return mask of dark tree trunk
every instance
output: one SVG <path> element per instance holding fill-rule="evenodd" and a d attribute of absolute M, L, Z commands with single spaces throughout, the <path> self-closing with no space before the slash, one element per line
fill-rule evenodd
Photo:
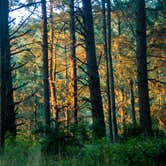
<path fill-rule="evenodd" d="M 71 107 L 72 111 L 71 109 L 73 116 L 74 123 L 76 126 L 78 122 L 77 117 L 78 108 L 77 101 L 77 69 L 76 54 L 76 50 L 75 45 L 76 45 L 75 28 L 75 19 L 74 14 L 75 16 L 74 11 L 74 0 L 70 0 L 70 38 L 71 42 L 70 46 L 71 56 L 71 87 L 72 103 Z"/>
<path fill-rule="evenodd" d="M 8 34 L 4 34 L 5 30 L 5 23 L 7 18 L 5 13 L 7 12 L 5 10 L 7 1 L 6 0 L 2 0 L 0 3 L 0 35 L 0 149 L 3 145 L 5 140 L 4 138 L 5 132 L 4 126 L 5 118 L 5 111 L 7 110 L 5 102 L 6 97 L 5 92 L 5 82 L 4 65 L 6 53 L 5 47 L 5 35 L 9 35 Z"/>
<path fill-rule="evenodd" d="M 137 45 L 136 52 L 137 64 L 138 90 L 139 103 L 140 119 L 140 125 L 144 134 L 149 136 L 152 135 L 152 129 L 150 111 L 149 98 L 148 89 L 148 85 L 147 66 L 147 61 L 146 42 L 146 17 L 145 4 L 145 0 L 137 0 L 136 3 L 136 41 Z"/>
<path fill-rule="evenodd" d="M 112 59 L 111 48 L 112 50 L 111 41 L 111 4 L 110 0 L 107 0 L 107 26 L 108 32 L 107 37 L 108 53 L 107 51 L 108 55 L 107 57 L 108 59 L 109 75 L 110 88 L 111 96 L 110 95 L 111 99 L 111 103 L 112 119 L 113 135 L 113 142 L 117 141 L 116 140 L 116 138 L 118 134 L 117 124 L 116 115 L 115 98 L 114 85 L 114 81 L 113 68 Z"/>
<path fill-rule="evenodd" d="M 5 130 L 10 132 L 11 135 L 15 137 L 16 135 L 16 129 L 15 114 L 13 97 L 13 93 L 12 78 L 11 68 L 10 61 L 11 60 L 10 55 L 10 51 L 9 34 L 8 17 L 9 12 L 8 5 L 8 1 L 3 1 L 5 0 L 1 1 L 2 9 L 1 8 L 2 16 L 1 14 L 2 21 L 1 32 L 2 32 L 1 50 L 3 63 L 2 68 L 2 75 L 5 85 L 1 85 L 3 86 L 3 89 L 1 90 L 5 91 L 1 93 L 5 94 L 5 98 L 3 100 L 4 109 L 5 123 Z"/>
<path fill-rule="evenodd" d="M 102 0 L 102 11 L 103 27 L 103 39 L 104 51 L 104 55 L 106 63 L 106 91 L 107 95 L 108 107 L 108 117 L 109 131 L 109 135 L 111 143 L 113 139 L 112 127 L 112 123 L 111 116 L 112 118 L 111 107 L 110 92 L 109 72 L 108 60 L 107 56 L 108 58 L 107 49 L 107 33 L 106 24 L 107 26 L 106 21 L 106 15 L 105 2 L 106 4 L 105 0 Z"/>
<path fill-rule="evenodd" d="M 46 4 L 46 0 L 41 0 L 42 10 L 42 39 L 43 43 L 42 43 L 43 59 L 43 73 L 44 89 L 44 103 L 45 119 L 45 124 L 48 126 L 50 126 L 50 108 L 49 97 L 50 99 L 49 94 L 50 96 L 49 90 L 50 92 L 49 87 L 49 80 L 48 76 L 49 78 L 48 69 L 48 43 L 47 26 L 47 17 Z"/>
<path fill-rule="evenodd" d="M 5 69 L 4 73 L 5 71 L 5 75 L 6 89 L 5 87 L 6 95 L 6 103 L 7 107 L 6 114 L 6 131 L 9 131 L 12 136 L 15 137 L 16 135 L 16 126 L 15 111 L 14 107 L 13 92 L 12 77 L 11 68 L 10 59 L 11 61 L 10 54 L 10 47 L 9 40 L 9 36 L 10 35 L 6 36 L 6 45 L 5 43 L 6 49 L 6 56 Z M 9 30 L 7 33 L 7 29 L 6 28 L 6 33 L 4 34 L 9 33 Z"/>
<path fill-rule="evenodd" d="M 83 4 L 84 21 L 85 27 L 85 31 L 86 35 L 85 36 L 85 40 L 87 56 L 87 65 L 89 81 L 90 96 L 92 108 L 93 126 L 94 135 L 97 137 L 105 137 L 105 126 L 103 108 L 101 94 L 100 86 L 100 82 L 97 64 L 96 56 L 96 52 L 94 34 L 93 19 L 92 14 L 92 10 L 91 1 L 89 0 L 82 0 Z"/>
<path fill-rule="evenodd" d="M 133 125 L 136 125 L 136 121 L 135 108 L 135 102 L 134 93 L 133 84 L 133 80 L 130 80 L 130 95 L 131 105 L 132 113 L 131 111 L 132 115 L 132 119 Z"/>
<path fill-rule="evenodd" d="M 119 15 L 118 17 L 118 32 L 119 38 L 121 35 L 121 19 Z"/>

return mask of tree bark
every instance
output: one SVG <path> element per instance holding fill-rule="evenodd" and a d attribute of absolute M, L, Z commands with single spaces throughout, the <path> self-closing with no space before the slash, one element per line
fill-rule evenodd
<path fill-rule="evenodd" d="M 108 53 L 108 57 L 107 55 L 108 60 L 109 76 L 110 87 L 111 97 L 110 95 L 111 99 L 111 103 L 112 119 L 113 135 L 113 142 L 117 141 L 116 140 L 116 138 L 118 134 L 117 123 L 116 114 L 115 99 L 114 84 L 114 80 L 113 69 L 111 49 L 112 49 L 111 42 L 111 4 L 110 0 L 107 0 L 107 26 L 108 32 L 107 37 Z"/>
<path fill-rule="evenodd" d="M 48 126 L 50 126 L 50 104 L 49 100 L 50 96 L 49 83 L 48 64 L 48 43 L 47 26 L 47 17 L 46 4 L 46 0 L 41 0 L 42 10 L 42 40 L 43 44 L 42 42 L 43 59 L 43 73 L 44 89 L 44 103 L 45 119 L 45 124 Z"/>
<path fill-rule="evenodd" d="M 94 34 L 93 19 L 92 14 L 92 10 L 91 1 L 89 0 L 82 0 L 83 4 L 84 23 L 85 27 L 85 31 L 86 35 L 85 36 L 85 40 L 87 56 L 87 66 L 89 81 L 90 97 L 92 108 L 93 128 L 94 135 L 99 138 L 104 137 L 105 137 L 105 126 L 103 108 L 101 94 L 100 86 L 100 82 L 97 64 L 96 56 L 96 52 Z"/>
<path fill-rule="evenodd" d="M 65 110 L 66 120 L 67 132 L 69 129 L 69 124 L 70 126 L 69 122 L 70 124 L 69 115 L 69 87 L 68 74 L 69 76 L 68 71 L 68 62 L 67 49 L 66 42 L 65 45 L 64 49 L 65 61 L 65 90 L 66 88 L 65 93 L 66 98 L 65 103 L 66 107 Z M 66 35 L 66 31 L 64 29 L 64 37 Z"/>
<path fill-rule="evenodd" d="M 131 105 L 132 113 L 131 111 L 132 115 L 132 119 L 133 125 L 136 125 L 136 121 L 135 108 L 135 102 L 134 93 L 133 84 L 133 80 L 130 80 L 130 95 Z"/>
<path fill-rule="evenodd" d="M 112 122 L 111 117 L 112 117 L 111 108 L 110 88 L 109 75 L 108 57 L 107 50 L 107 33 L 106 24 L 107 26 L 106 21 L 106 15 L 105 2 L 106 4 L 105 0 L 102 0 L 102 11 L 103 27 L 103 39 L 104 51 L 104 55 L 106 63 L 106 91 L 107 95 L 108 107 L 108 111 L 107 109 L 108 114 L 108 118 L 109 132 L 110 141 L 112 142 L 113 140 L 112 126 Z"/>
<path fill-rule="evenodd" d="M 149 136 L 152 135 L 152 129 L 150 112 L 149 97 L 148 88 L 148 84 L 147 65 L 147 61 L 146 42 L 146 17 L 145 4 L 145 0 L 137 0 L 136 3 L 136 53 L 137 65 L 137 69 L 138 89 L 139 104 L 140 120 L 140 125 L 144 134 Z"/>
<path fill-rule="evenodd" d="M 7 110 L 5 102 L 6 98 L 5 93 L 5 81 L 4 68 L 6 51 L 5 50 L 5 36 L 4 32 L 6 27 L 5 28 L 6 16 L 6 11 L 5 10 L 7 1 L 3 0 L 0 3 L 0 34 L 0 148 L 2 147 L 5 141 L 4 137 L 5 135 L 4 125 L 5 119 L 5 111 Z"/>
<path fill-rule="evenodd" d="M 77 70 L 76 53 L 76 45 L 75 28 L 75 19 L 74 14 L 75 16 L 74 11 L 74 0 L 70 0 L 70 6 L 69 4 L 70 8 L 70 38 L 71 42 L 70 47 L 71 55 L 70 59 L 71 57 L 71 88 L 72 102 L 71 109 L 73 116 L 72 115 L 74 123 L 76 126 L 78 122 L 77 117 L 78 108 L 77 101 Z"/>
<path fill-rule="evenodd" d="M 51 104 L 51 108 L 53 116 L 54 117 L 56 122 L 58 122 L 59 116 L 58 108 L 57 104 L 57 100 L 56 85 L 56 43 L 54 47 L 54 26 L 53 13 L 53 9 L 54 1 L 52 0 L 50 0 L 50 73 L 49 71 L 50 75 L 50 94 Z"/>
<path fill-rule="evenodd" d="M 127 113 L 124 106 L 125 104 L 125 92 L 123 87 L 121 90 L 121 96 L 122 96 L 121 100 L 122 98 L 121 103 L 121 109 L 122 113 L 121 120 L 123 131 L 124 133 L 126 126 L 126 117 Z"/>
<path fill-rule="evenodd" d="M 2 60 L 4 60 L 0 63 L 3 63 L 2 68 L 2 75 L 5 85 L 1 85 L 3 86 L 3 89 L 1 90 L 5 91 L 1 93 L 5 94 L 3 101 L 4 108 L 3 113 L 5 117 L 5 122 L 4 127 L 5 125 L 5 130 L 10 132 L 10 133 L 14 138 L 16 135 L 16 129 L 15 114 L 13 96 L 13 91 L 12 78 L 11 67 L 10 60 L 11 62 L 10 50 L 9 33 L 9 29 L 8 22 L 9 12 L 8 1 L 3 1 L 5 0 L 1 1 L 2 8 L 1 10 L 2 14 L 1 16 L 2 20 L 2 24 L 1 28 L 2 36 L 1 46 Z"/>

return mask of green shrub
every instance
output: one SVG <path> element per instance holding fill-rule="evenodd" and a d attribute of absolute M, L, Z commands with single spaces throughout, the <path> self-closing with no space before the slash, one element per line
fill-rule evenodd
<path fill-rule="evenodd" d="M 140 126 L 131 124 L 129 124 L 125 126 L 123 134 L 123 138 L 125 139 L 129 139 L 137 137 L 141 135 L 142 134 Z"/>
<path fill-rule="evenodd" d="M 111 162 L 112 160 L 113 164 L 117 163 L 127 165 L 151 165 L 156 164 L 158 165 L 159 163 L 166 162 L 166 140 L 154 139 L 149 139 L 147 140 L 143 138 L 136 138 L 128 141 L 124 144 L 119 144 L 115 145 L 111 148 L 109 153 L 111 157 Z"/>
<path fill-rule="evenodd" d="M 50 165 L 66 166 L 70 165 L 75 166 L 129 166 L 162 166 L 166 165 L 166 139 L 162 138 L 158 139 L 155 138 L 147 139 L 144 137 L 140 137 L 129 139 L 122 143 L 110 144 L 106 139 L 96 140 L 92 140 L 80 147 L 80 145 L 77 141 L 72 135 L 68 137 L 67 133 L 60 131 L 60 126 L 58 130 L 50 129 L 40 128 L 40 138 L 41 147 L 37 142 L 33 144 L 33 137 L 28 139 L 28 138 L 22 136 L 18 137 L 14 144 L 11 144 L 10 141 L 6 144 L 3 155 L 0 156 L 0 166 L 22 166 L 23 163 L 26 166 L 52 166 Z M 47 133 L 47 135 L 43 134 L 42 130 Z M 45 152 L 41 154 L 41 148 Z M 50 153 L 46 150 L 51 150 Z M 58 152 L 61 155 L 57 155 Z"/>
<path fill-rule="evenodd" d="M 76 164 L 77 165 L 81 166 L 82 165 L 88 165 L 111 166 L 126 166 L 130 165 L 139 166 L 145 166 L 143 165 L 150 166 L 165 165 L 166 163 L 166 140 L 158 139 L 144 139 L 146 138 L 142 137 L 138 138 L 131 139 L 126 142 L 122 144 L 110 144 L 104 140 L 98 141 L 97 142 L 93 144 L 89 144 L 83 147 L 77 155 L 77 161 L 76 159 L 74 160 Z M 81 163 L 78 162 L 81 161 Z"/>
<path fill-rule="evenodd" d="M 58 124 L 56 124 L 55 128 L 53 128 L 41 126 L 37 129 L 35 133 L 38 134 L 39 138 L 39 141 L 41 145 L 41 149 L 43 153 L 50 154 L 54 154 L 62 156 L 66 154 L 68 148 L 72 146 L 81 146 L 81 144 L 77 138 L 76 136 L 71 133 L 66 131 Z"/>

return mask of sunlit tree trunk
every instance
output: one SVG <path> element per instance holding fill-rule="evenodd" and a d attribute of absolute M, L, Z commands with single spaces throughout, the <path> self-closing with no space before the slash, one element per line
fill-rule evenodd
<path fill-rule="evenodd" d="M 144 134 L 149 136 L 152 135 L 152 129 L 150 112 L 149 97 L 148 88 L 148 84 L 147 65 L 147 61 L 146 42 L 146 17 L 145 4 L 145 0 L 137 0 L 136 3 L 136 45 L 136 53 L 137 65 L 137 69 L 138 89 L 139 104 L 140 118 L 140 125 Z"/>
<path fill-rule="evenodd" d="M 116 140 L 117 134 L 118 134 L 117 125 L 116 113 L 115 100 L 114 83 L 113 67 L 112 60 L 112 53 L 111 55 L 112 50 L 110 49 L 112 49 L 111 42 L 111 4 L 110 0 L 107 0 L 107 27 L 108 31 L 107 38 L 108 50 L 107 48 L 108 53 L 108 57 L 107 55 L 108 60 L 109 76 L 110 87 L 111 97 L 110 95 L 111 99 L 111 103 L 112 119 L 113 135 L 113 142 L 117 141 Z"/>
<path fill-rule="evenodd" d="M 56 122 L 57 122 L 59 118 L 59 114 L 57 105 L 57 101 L 56 86 L 56 45 L 54 48 L 54 27 L 53 12 L 54 14 L 53 9 L 54 1 L 52 0 L 50 0 L 50 74 L 49 72 L 50 76 L 50 96 L 51 106 L 53 117 L 54 117 Z"/>
<path fill-rule="evenodd" d="M 125 105 L 124 107 L 125 103 L 125 92 L 123 87 L 121 90 L 121 109 L 122 115 L 121 116 L 121 120 L 123 131 L 125 130 L 126 124 L 126 116 Z"/>
<path fill-rule="evenodd" d="M 66 95 L 65 106 L 66 104 L 65 111 L 66 121 L 67 131 L 68 129 L 70 120 L 69 117 L 69 83 L 68 78 L 69 80 L 68 76 L 69 78 L 68 69 L 68 60 L 67 51 L 66 42 L 65 44 L 64 50 L 65 58 L 65 97 Z M 66 34 L 65 29 L 64 31 L 64 37 Z"/>
<path fill-rule="evenodd" d="M 102 11 L 103 27 L 103 35 L 104 55 L 106 63 L 106 91 L 107 95 L 108 107 L 108 119 L 109 129 L 109 133 L 110 141 L 112 142 L 113 139 L 112 126 L 111 113 L 112 115 L 111 110 L 111 106 L 110 93 L 110 89 L 109 74 L 108 60 L 107 56 L 108 58 L 107 49 L 107 38 L 106 23 L 106 15 L 105 2 L 106 4 L 105 0 L 102 0 Z"/>
<path fill-rule="evenodd" d="M 44 89 L 44 103 L 45 119 L 45 124 L 48 126 L 50 126 L 50 108 L 49 97 L 50 99 L 49 94 L 50 96 L 49 91 L 50 91 L 49 88 L 49 80 L 48 76 L 49 78 L 48 69 L 48 43 L 47 26 L 47 17 L 46 4 L 46 0 L 41 0 L 42 10 L 42 44 L 43 60 L 43 73 Z"/>
<path fill-rule="evenodd" d="M 71 59 L 71 97 L 72 95 L 71 110 L 73 115 L 72 118 L 74 122 L 75 126 L 78 122 L 77 117 L 78 108 L 77 101 L 77 71 L 76 54 L 76 45 L 75 28 L 75 23 L 74 4 L 74 0 L 70 0 L 70 6 L 69 4 L 70 8 L 70 38 L 71 42 L 70 40 L 71 45 L 70 43 Z"/>
<path fill-rule="evenodd" d="M 85 27 L 85 31 L 86 35 L 85 36 L 85 40 L 87 56 L 87 67 L 89 80 L 90 98 L 92 107 L 93 127 L 94 135 L 97 137 L 104 137 L 105 135 L 105 126 L 103 108 L 101 94 L 100 86 L 100 82 L 97 64 L 96 56 L 96 52 L 94 34 L 93 19 L 92 14 L 92 10 L 91 1 L 89 0 L 82 0 L 83 4 L 84 22 Z"/>

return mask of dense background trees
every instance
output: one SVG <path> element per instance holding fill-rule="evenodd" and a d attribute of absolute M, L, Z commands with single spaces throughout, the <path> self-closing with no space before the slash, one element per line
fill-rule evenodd
<path fill-rule="evenodd" d="M 2 0 L 0 3 L 0 127 L 1 145 L 12 136 L 17 138 L 21 135 L 27 135 L 36 138 L 33 133 L 39 132 L 44 132 L 48 139 L 50 135 L 57 136 L 55 133 L 63 132 L 64 141 L 78 138 L 84 140 L 95 138 L 109 137 L 112 143 L 118 142 L 121 138 L 127 135 L 134 135 L 134 131 L 147 136 L 156 135 L 157 131 L 162 130 L 165 132 L 165 94 L 166 90 L 165 59 L 165 11 L 166 5 L 164 0 L 157 0 L 149 1 L 140 0 L 136 1 L 128 0 L 100 0 L 96 1 L 84 0 L 56 1 L 52 0 L 48 1 L 27 0 L 12 0 L 6 1 Z M 52 143 L 54 145 L 56 139 L 63 140 L 56 137 Z"/>

